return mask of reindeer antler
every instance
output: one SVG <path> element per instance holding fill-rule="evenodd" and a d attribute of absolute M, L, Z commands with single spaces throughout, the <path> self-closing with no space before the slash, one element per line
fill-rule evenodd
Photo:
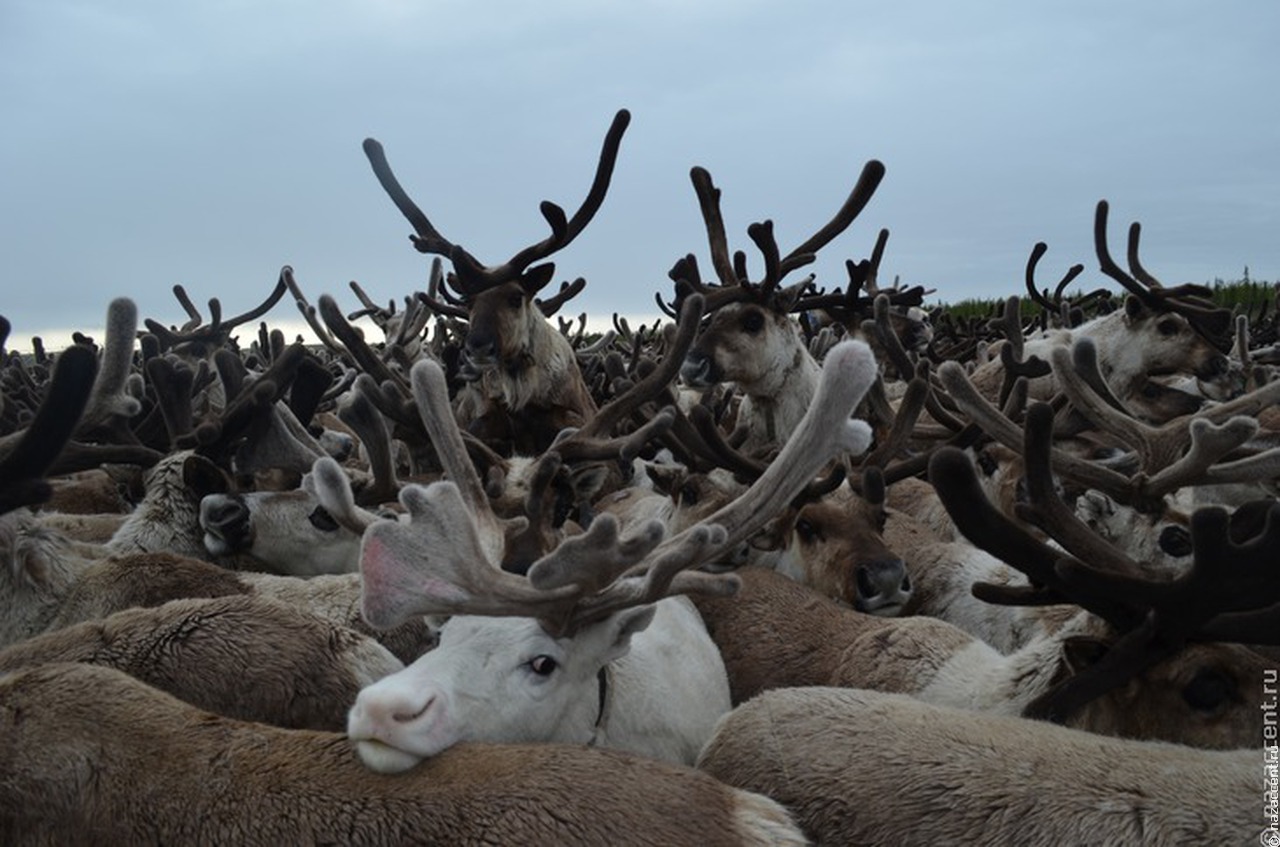
<path fill-rule="evenodd" d="M 1028 412 L 1025 450 L 1031 503 L 1018 514 L 1038 523 L 1070 552 L 1064 552 L 1034 538 L 999 512 L 983 495 L 969 460 L 957 451 L 941 451 L 930 464 L 930 477 L 952 518 L 971 541 L 1027 575 L 1033 584 L 1028 590 L 975 584 L 974 594 L 995 603 L 1076 603 L 1104 618 L 1121 636 L 1101 661 L 1059 684 L 1026 707 L 1024 715 L 1062 722 L 1083 705 L 1181 649 L 1190 640 L 1208 640 L 1233 631 L 1256 636 L 1258 622 L 1275 615 L 1271 608 L 1280 601 L 1280 573 L 1272 566 L 1280 551 L 1280 506 L 1271 505 L 1263 531 L 1251 541 L 1233 542 L 1225 512 L 1216 508 L 1200 509 L 1191 518 L 1194 559 L 1190 572 L 1172 580 L 1154 580 L 1144 575 L 1141 566 L 1090 532 L 1058 498 L 1048 472 L 1053 413 L 1047 404 L 1034 404 Z"/>
<path fill-rule="evenodd" d="M 706 229 L 713 267 L 720 282 L 717 287 L 703 284 L 698 271 L 696 259 L 691 253 L 677 262 L 668 275 L 677 285 L 677 303 L 689 293 L 699 293 L 707 299 L 706 311 L 710 313 L 729 303 L 746 301 L 777 302 L 790 311 L 802 292 L 812 284 L 812 276 L 788 287 L 785 292 L 777 292 L 780 282 L 794 270 L 814 261 L 816 252 L 848 228 L 870 200 L 884 175 L 884 164 L 870 159 L 865 165 L 853 189 L 833 218 L 800 245 L 783 257 L 773 236 L 773 224 L 768 220 L 748 226 L 748 234 L 764 258 L 765 271 L 760 283 L 751 283 L 747 278 L 744 253 L 730 254 L 720 204 L 720 190 L 716 188 L 708 171 L 701 167 L 693 167 L 690 174 Z"/>
<path fill-rule="evenodd" d="M 160 341 L 162 349 L 170 349 L 187 345 L 207 346 L 214 350 L 224 345 L 234 329 L 245 323 L 258 319 L 273 307 L 283 296 L 288 287 L 282 276 L 264 301 L 253 309 L 224 321 L 221 316 L 221 304 L 218 298 L 211 298 L 209 302 L 210 322 L 207 326 L 202 323 L 200 316 L 181 285 L 175 285 L 173 289 L 175 296 L 191 318 L 181 329 L 174 331 L 151 319 L 144 320 L 147 329 Z"/>
<path fill-rule="evenodd" d="M 388 163 L 382 145 L 370 137 L 364 141 L 363 148 L 376 177 L 393 202 L 416 231 L 410 238 L 420 252 L 448 257 L 453 265 L 458 289 L 466 298 L 473 298 L 482 291 L 521 278 L 532 264 L 565 247 L 577 237 L 598 211 L 607 192 L 623 135 L 630 121 L 630 113 L 624 109 L 617 112 L 606 135 L 593 181 L 585 199 L 572 218 L 567 218 L 562 207 L 545 200 L 539 208 L 552 231 L 548 237 L 519 251 L 504 264 L 487 268 L 461 246 L 445 238 L 411 199 L 396 178 Z"/>
<path fill-rule="evenodd" d="M 408 523 L 381 521 L 364 532 L 361 559 L 365 616 L 374 626 L 391 627 L 412 614 L 468 613 L 537 616 L 551 630 L 562 634 L 625 607 L 652 602 L 670 594 L 697 591 L 727 592 L 736 589 L 736 577 L 685 572 L 717 556 L 755 531 L 839 451 L 863 452 L 871 439 L 868 427 L 848 417 L 875 377 L 876 365 L 869 348 L 857 341 L 835 346 L 826 360 L 815 400 L 776 461 L 746 493 L 697 526 L 664 541 L 665 528 L 656 520 L 623 538 L 612 515 L 599 516 L 584 535 L 569 538 L 530 567 L 528 580 L 501 572 L 469 500 L 452 481 L 403 488 L 400 499 L 411 515 Z M 429 362 L 414 366 L 414 386 L 433 378 Z"/>

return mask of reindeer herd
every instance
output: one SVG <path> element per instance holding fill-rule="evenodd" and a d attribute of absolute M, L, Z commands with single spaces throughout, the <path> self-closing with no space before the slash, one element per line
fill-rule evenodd
<path fill-rule="evenodd" d="M 101 343 L 81 334 L 65 351 L 2 351 L 0 435 L 0 835 L 5 842 L 776 844 L 827 843 L 1250 843 L 1265 829 L 1263 747 L 1273 745 L 1280 637 L 1280 429 L 1275 316 L 1216 309 L 1201 286 L 1165 287 L 1140 263 L 1138 225 L 1130 228 L 1126 268 L 1111 258 L 1105 200 L 1093 221 L 1098 266 L 1125 294 L 1066 295 L 1078 264 L 1051 291 L 1035 281 L 1045 245 L 1033 249 L 1024 274 L 1034 318 L 1012 297 L 990 318 L 964 319 L 923 303 L 928 290 L 879 284 L 888 231 L 837 285 L 799 272 L 862 214 L 885 173 L 873 160 L 829 222 L 784 254 L 768 221 L 747 228 L 755 253 L 730 248 L 712 175 L 691 170 L 715 281 L 704 281 L 694 253 L 677 259 L 657 300 L 669 319 L 593 337 L 556 313 L 587 284 L 580 277 L 542 298 L 557 272 L 549 258 L 578 238 L 603 205 L 630 115 L 622 110 L 608 129 L 590 190 L 575 212 L 543 202 L 549 236 L 490 266 L 444 236 L 398 182 L 378 141 L 363 145 L 377 180 L 413 229 L 412 245 L 434 258 L 428 289 L 382 307 L 351 283 L 361 308 L 345 314 L 331 294 L 310 302 L 288 266 L 260 306 L 228 319 L 211 299 L 207 319 L 178 285 L 185 325 L 142 321 L 127 297 L 110 302 Z M 263 319 L 287 294 L 321 341 L 289 343 Z M 257 321 L 257 337 L 242 345 L 236 332 Z"/>

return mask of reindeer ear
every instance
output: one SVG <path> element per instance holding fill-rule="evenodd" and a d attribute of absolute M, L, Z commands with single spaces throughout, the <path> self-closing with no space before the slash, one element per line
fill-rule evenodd
<path fill-rule="evenodd" d="M 656 605 L 651 605 L 628 608 L 612 615 L 601 623 L 607 634 L 605 661 L 610 662 L 626 654 L 629 650 L 632 637 L 646 629 L 652 622 L 656 613 Z"/>
<path fill-rule="evenodd" d="M 1098 662 L 1110 651 L 1111 641 L 1099 637 L 1083 635 L 1077 635 L 1065 638 L 1062 645 L 1064 665 L 1071 675 L 1077 675 Z"/>
<path fill-rule="evenodd" d="M 644 468 L 645 472 L 653 483 L 656 490 L 669 496 L 674 496 L 679 490 L 682 485 L 687 474 L 686 468 L 681 465 L 659 464 L 645 463 Z"/>
<path fill-rule="evenodd" d="M 184 484 L 191 490 L 201 496 L 218 493 L 226 493 L 230 491 L 231 485 L 227 475 L 216 465 L 212 461 L 197 454 L 192 454 L 185 459 L 182 468 Z"/>
<path fill-rule="evenodd" d="M 527 295 L 532 296 L 549 284 L 555 273 L 555 263 L 549 262 L 528 269 L 518 280 Z"/>
<path fill-rule="evenodd" d="M 791 508 L 786 508 L 782 514 L 766 523 L 762 529 L 746 541 L 750 547 L 756 550 L 765 551 L 774 551 L 782 549 L 785 545 L 785 539 L 792 529 L 798 516 L 798 510 Z"/>
<path fill-rule="evenodd" d="M 1149 309 L 1136 295 L 1128 295 L 1125 300 L 1124 306 L 1127 320 L 1135 321 L 1151 313 Z"/>

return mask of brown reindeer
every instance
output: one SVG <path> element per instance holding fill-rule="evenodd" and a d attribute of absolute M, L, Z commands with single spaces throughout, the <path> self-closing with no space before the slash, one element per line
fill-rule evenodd
<path fill-rule="evenodd" d="M 419 252 L 448 257 L 454 269 L 445 278 L 457 297 L 439 287 L 439 293 L 451 302 L 442 303 L 428 296 L 428 305 L 448 314 L 464 314 L 468 321 L 460 375 L 467 383 L 457 408 L 460 424 L 506 452 L 540 453 L 563 428 L 580 426 L 596 412 L 596 405 L 582 377 L 570 342 L 545 318 L 586 285 L 582 279 L 563 285 L 559 294 L 542 302 L 534 298 L 554 277 L 554 263 L 535 264 L 571 243 L 596 214 L 607 192 L 622 136 L 630 120 L 629 112 L 620 109 L 608 131 L 591 188 L 579 209 L 569 218 L 560 206 L 545 200 L 540 208 L 552 231 L 548 238 L 524 248 L 499 266 L 485 266 L 461 246 L 446 239 L 404 191 L 391 170 L 379 142 L 367 138 L 363 146 L 379 182 L 416 231 L 410 238 Z"/>
<path fill-rule="evenodd" d="M 729 381 L 744 395 L 732 441 L 746 453 L 765 453 L 781 446 L 804 414 L 818 382 L 819 364 L 810 353 L 799 326 L 791 313 L 801 308 L 799 299 L 812 283 L 812 276 L 784 287 L 780 283 L 790 272 L 813 261 L 816 252 L 849 227 L 871 198 L 884 174 L 884 165 L 874 160 L 867 163 L 846 201 L 829 222 L 784 257 L 774 237 L 772 221 L 752 224 L 747 232 L 764 257 L 764 274 L 760 282 L 749 282 L 742 252 L 731 260 L 719 203 L 719 192 L 707 171 L 697 166 L 690 172 L 706 228 L 718 285 L 703 284 L 692 253 L 677 262 L 669 274 L 676 284 L 678 301 L 694 291 L 705 295 L 708 318 L 680 373 L 687 384 L 698 388 Z"/>
<path fill-rule="evenodd" d="M 0 839 L 9 844 L 96 843 L 341 844 L 601 844 L 798 845 L 806 842 L 783 808 L 768 798 L 735 789 L 694 770 L 606 750 L 568 745 L 462 745 L 400 776 L 377 775 L 360 765 L 343 735 L 309 730 L 291 730 L 216 716 L 183 703 L 113 669 L 76 664 L 49 664 L 0 677 Z"/>

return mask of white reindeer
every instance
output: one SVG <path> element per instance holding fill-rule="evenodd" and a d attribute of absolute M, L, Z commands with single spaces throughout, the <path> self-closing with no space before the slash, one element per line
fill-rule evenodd
<path fill-rule="evenodd" d="M 600 515 L 584 535 L 567 539 L 520 578 L 497 570 L 498 556 L 453 482 L 406 488 L 401 496 L 412 520 L 376 522 L 365 531 L 361 556 L 365 615 L 374 626 L 395 624 L 410 614 L 471 613 L 444 624 L 441 646 L 407 668 L 360 692 L 347 729 L 366 765 L 389 772 L 403 769 L 461 739 L 588 742 L 688 763 L 729 701 L 722 664 L 697 615 L 683 598 L 663 596 L 696 591 L 732 592 L 737 578 L 685 571 L 740 543 L 786 502 L 838 451 L 862 452 L 869 441 L 869 428 L 848 417 L 875 377 L 875 363 L 866 345 L 850 341 L 831 350 L 816 402 L 779 457 L 752 488 L 708 519 L 663 542 L 665 527 L 655 520 L 622 539 L 612 516 Z M 412 375 L 442 405 L 446 400 L 442 372 L 430 363 L 418 363 Z M 476 617 L 475 613 L 523 617 L 515 622 Z"/>

